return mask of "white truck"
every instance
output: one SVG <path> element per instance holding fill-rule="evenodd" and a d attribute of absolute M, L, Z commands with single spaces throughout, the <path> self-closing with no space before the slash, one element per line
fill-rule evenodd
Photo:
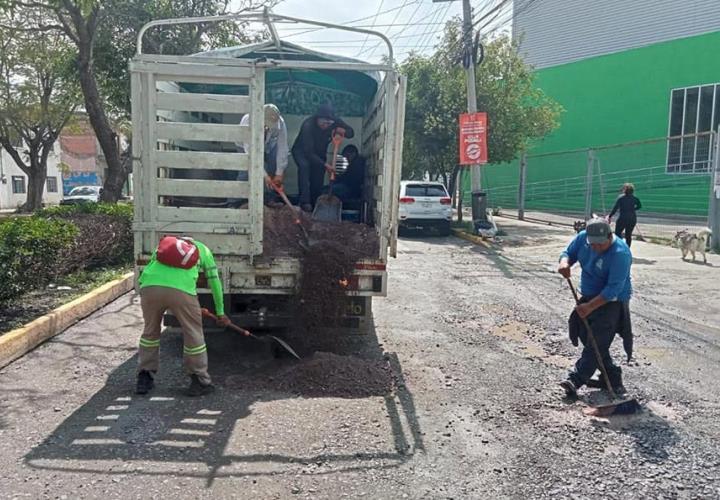
<path fill-rule="evenodd" d="M 392 45 L 382 33 L 273 14 L 267 10 L 236 15 L 152 21 L 139 32 L 136 56 L 131 60 L 132 138 L 135 214 L 133 227 L 137 275 L 148 260 L 160 237 L 167 234 L 189 235 L 207 244 L 215 255 L 226 296 L 225 311 L 236 323 L 255 328 L 286 326 L 294 321 L 289 306 L 297 288 L 301 263 L 298 258 L 263 254 L 264 129 L 263 104 L 270 102 L 278 106 L 286 122 L 291 145 L 303 120 L 313 113 L 320 101 L 333 100 L 338 114 L 355 129 L 354 143 L 367 160 L 365 187 L 365 219 L 373 225 L 379 240 L 376 258 L 359 261 L 349 288 L 346 315 L 348 326 L 361 328 L 371 314 L 371 297 L 387 294 L 387 258 L 395 255 L 404 122 L 405 80 L 393 67 Z M 268 42 L 187 56 L 142 54 L 142 39 L 147 30 L 180 24 L 228 21 L 263 22 L 272 38 Z M 372 64 L 317 52 L 279 39 L 275 26 L 277 22 L 298 23 L 377 36 L 387 45 L 388 57 L 385 64 Z M 292 198 L 296 167 L 291 158 L 285 183 Z M 200 277 L 199 292 L 201 303 L 212 303 Z M 229 207 L 225 200 L 241 198 L 248 201 L 240 208 Z M 240 118 L 249 112 L 251 127 L 240 127 Z M 248 152 L 238 152 L 237 143 L 249 144 Z M 192 203 L 174 203 L 178 200 L 196 200 Z"/>

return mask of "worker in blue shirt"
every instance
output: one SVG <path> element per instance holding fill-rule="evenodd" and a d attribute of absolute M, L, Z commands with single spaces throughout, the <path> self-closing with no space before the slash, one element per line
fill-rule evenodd
<path fill-rule="evenodd" d="M 560 384 L 568 397 L 575 398 L 578 388 L 589 383 L 598 366 L 595 354 L 590 343 L 586 341 L 586 333 L 579 318 L 586 318 L 596 339 L 611 385 L 618 395 L 624 393 L 621 368 L 614 363 L 609 350 L 616 333 L 629 340 L 630 350 L 626 341 L 626 352 L 631 355 L 631 334 L 629 303 L 632 293 L 630 273 L 632 257 L 629 247 L 622 239 L 614 235 L 606 219 L 597 218 L 589 221 L 585 231 L 580 231 L 561 255 L 558 270 L 563 277 L 570 278 L 572 265 L 579 263 L 582 268 L 580 290 L 582 297 L 570 318 L 570 338 L 577 347 L 578 336 L 584 345 L 581 357 L 569 373 L 567 379 Z"/>

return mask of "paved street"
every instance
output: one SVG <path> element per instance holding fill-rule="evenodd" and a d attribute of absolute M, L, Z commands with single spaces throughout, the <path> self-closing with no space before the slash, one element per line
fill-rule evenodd
<path fill-rule="evenodd" d="M 253 375 L 279 369 L 291 360 L 274 360 L 263 346 L 227 333 L 208 335 L 211 372 L 220 390 L 203 399 L 187 399 L 181 392 L 187 382 L 180 369 L 181 338 L 167 334 L 162 341 L 162 369 L 151 398 L 133 394 L 136 347 L 142 324 L 138 301 L 127 294 L 0 372 L 0 498 L 386 498 L 718 498 L 720 494 L 720 389 L 720 304 L 717 297 L 720 256 L 709 255 L 709 264 L 682 262 L 678 249 L 642 243 L 633 244 L 635 361 L 623 366 L 627 389 L 641 399 L 645 410 L 637 416 L 601 419 L 585 416 L 582 403 L 564 403 L 557 385 L 579 352 L 567 340 L 566 319 L 572 307 L 571 293 L 554 271 L 558 253 L 573 234 L 570 230 L 503 219 L 504 241 L 490 250 L 455 238 L 410 238 L 400 241 L 398 259 L 391 262 L 388 297 L 374 302 L 374 327 L 368 335 L 348 340 L 343 349 L 361 357 L 386 358 L 395 372 L 397 387 L 393 394 L 364 397 L 303 397 L 252 385 Z M 620 341 L 612 350 L 622 360 Z"/>

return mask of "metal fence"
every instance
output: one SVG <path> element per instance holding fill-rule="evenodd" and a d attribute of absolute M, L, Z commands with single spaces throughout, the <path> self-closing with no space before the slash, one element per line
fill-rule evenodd
<path fill-rule="evenodd" d="M 685 229 L 696 231 L 712 224 L 710 217 L 717 203 L 712 191 L 713 177 L 718 169 L 717 134 L 710 132 L 685 136 L 665 138 L 578 150 L 523 156 L 514 172 L 500 171 L 514 166 L 488 167 L 483 176 L 483 190 L 487 193 L 489 207 L 501 207 L 501 214 L 551 223 L 572 225 L 574 221 L 589 219 L 592 213 L 609 214 L 624 183 L 634 183 L 636 196 L 641 200 L 643 207 L 638 213 L 638 232 L 646 238 L 671 239 L 677 231 Z"/>

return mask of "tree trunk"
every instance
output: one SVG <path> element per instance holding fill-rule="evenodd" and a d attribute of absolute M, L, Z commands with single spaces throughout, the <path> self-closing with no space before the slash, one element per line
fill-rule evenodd
<path fill-rule="evenodd" d="M 127 176 L 127 172 L 120 157 L 120 153 L 116 135 L 111 126 L 101 102 L 97 84 L 92 65 L 92 42 L 88 40 L 81 40 L 77 43 L 79 51 L 78 67 L 81 87 L 83 92 L 85 107 L 91 124 L 104 155 L 107 166 L 107 174 L 104 181 L 103 191 L 101 197 L 102 201 L 116 203 L 121 196 L 121 192 Z"/>
<path fill-rule="evenodd" d="M 32 156 L 31 161 L 30 168 L 25 172 L 28 176 L 28 185 L 27 196 L 25 204 L 20 207 L 20 212 L 30 213 L 42 208 L 42 199 L 44 192 L 47 175 L 46 166 L 41 165 L 39 160 L 36 155 L 31 152 Z"/>
<path fill-rule="evenodd" d="M 449 181 L 448 190 L 451 195 L 453 202 L 453 207 L 456 207 L 458 198 L 457 194 L 457 190 L 458 182 L 457 183 L 460 165 L 455 165 L 454 169 L 450 175 Z"/>

